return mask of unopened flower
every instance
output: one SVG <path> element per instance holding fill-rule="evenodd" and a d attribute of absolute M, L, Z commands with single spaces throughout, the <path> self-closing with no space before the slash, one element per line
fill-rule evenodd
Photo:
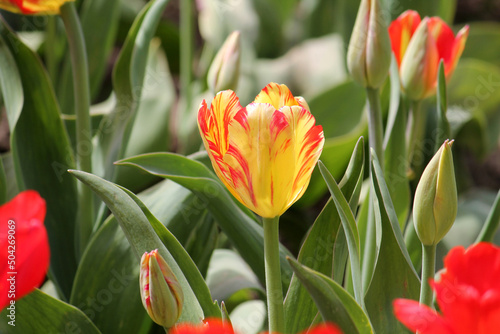
<path fill-rule="evenodd" d="M 427 17 L 422 20 L 417 12 L 409 10 L 399 16 L 389 27 L 392 49 L 395 55 L 400 71 L 401 83 L 406 95 L 415 100 L 421 100 L 436 93 L 439 62 L 443 59 L 446 79 L 450 77 L 454 70 L 463 51 L 470 27 L 466 26 L 455 35 L 449 26 L 439 17 Z"/>
<path fill-rule="evenodd" d="M 229 89 L 236 90 L 239 78 L 240 64 L 240 31 L 235 31 L 227 37 L 225 42 L 215 57 L 210 67 L 207 78 L 209 86 L 213 92 L 217 92 Z"/>
<path fill-rule="evenodd" d="M 243 108 L 234 92 L 229 90 L 217 93 L 209 108 L 204 100 L 198 112 L 198 123 L 202 139 L 216 173 L 229 190 L 242 204 L 263 217 L 273 218 L 282 214 L 302 196 L 308 186 L 313 169 L 322 151 L 324 140 L 322 127 L 315 124 L 315 120 L 304 100 L 294 96 L 286 86 L 272 83 L 264 88 L 251 104 Z"/>
<path fill-rule="evenodd" d="M 425 169 L 417 186 L 413 208 L 413 218 L 417 234 L 423 245 L 436 245 L 447 233 L 453 224 L 457 213 L 457 192 L 452 154 L 451 148 L 453 141 L 446 140 L 431 160 Z"/>
<path fill-rule="evenodd" d="M 444 261 L 444 268 L 438 281 L 430 280 L 430 284 L 436 292 L 436 299 L 440 310 L 440 314 L 427 306 L 412 300 L 398 299 L 394 301 L 394 311 L 397 318 L 411 330 L 423 334 L 487 334 L 500 333 L 500 247 L 487 243 L 480 243 L 469 247 L 466 251 L 462 246 L 455 247 L 449 252 Z"/>
<path fill-rule="evenodd" d="M 144 253 L 141 259 L 140 278 L 141 298 L 144 306 L 147 312 L 153 321 L 162 326 L 169 328 L 175 324 L 181 314 L 183 303 L 183 295 L 181 287 L 176 277 L 166 262 L 157 251 L 159 250 L 154 250 L 149 253 Z"/>

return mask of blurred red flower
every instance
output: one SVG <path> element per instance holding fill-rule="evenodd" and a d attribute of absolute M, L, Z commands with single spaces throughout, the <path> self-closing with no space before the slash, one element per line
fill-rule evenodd
<path fill-rule="evenodd" d="M 224 323 L 218 319 L 208 319 L 205 324 L 196 325 L 194 324 L 181 324 L 175 327 L 170 333 L 173 334 L 235 334 L 232 327 L 229 323 Z M 305 331 L 301 334 L 343 334 L 335 325 L 325 323 L 317 326 L 313 329 L 309 331 Z M 264 334 L 268 332 L 263 332 L 260 334 Z"/>
<path fill-rule="evenodd" d="M 36 191 L 28 190 L 19 194 L 9 202 L 0 207 L 0 310 L 4 309 L 11 301 L 21 298 L 40 285 L 44 280 L 49 264 L 50 253 L 47 234 L 44 224 L 44 220 L 46 212 L 46 205 L 44 200 Z"/>
<path fill-rule="evenodd" d="M 396 317 L 412 331 L 418 331 L 422 334 L 487 334 L 500 333 L 500 247 L 487 243 L 480 243 L 470 247 L 466 250 L 462 247 L 454 247 L 445 258 L 445 268 L 441 274 L 439 281 L 430 280 L 430 284 L 436 292 L 436 297 L 441 313 L 440 314 L 431 309 L 412 300 L 398 299 L 394 301 L 394 309 Z"/>

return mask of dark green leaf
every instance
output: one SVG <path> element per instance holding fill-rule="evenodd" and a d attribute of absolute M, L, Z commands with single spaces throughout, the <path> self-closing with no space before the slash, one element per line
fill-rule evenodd
<path fill-rule="evenodd" d="M 24 102 L 21 114 L 11 137 L 12 150 L 17 171 L 17 175 L 22 177 L 16 181 L 21 189 L 36 189 L 47 202 L 47 211 L 45 223 L 48 232 L 51 251 L 51 264 L 50 273 L 54 282 L 63 294 L 63 298 L 69 298 L 74 275 L 76 271 L 76 262 L 74 240 L 77 205 L 76 181 L 65 170 L 74 167 L 74 161 L 68 137 L 62 121 L 60 117 L 60 113 L 49 78 L 38 57 L 12 33 L 2 20 L 0 28 L 0 33 L 14 57 L 20 77 L 24 93 Z"/>
<path fill-rule="evenodd" d="M 409 331 L 400 323 L 393 314 L 392 303 L 395 298 L 401 298 L 418 299 L 420 288 L 420 283 L 417 275 L 413 267 L 404 243 L 402 234 L 387 186 L 383 177 L 383 173 L 372 150 L 371 172 L 374 192 L 375 219 L 377 226 L 377 232 L 381 233 L 380 248 L 377 255 L 374 273 L 366 293 L 366 306 L 372 325 L 376 332 L 385 333 L 405 333 Z"/>
<path fill-rule="evenodd" d="M 359 304 L 354 300 L 352 296 L 337 283 L 326 276 L 304 266 L 293 260 L 289 259 L 292 268 L 299 279 L 308 291 L 315 302 L 322 316 L 324 321 L 332 322 L 338 325 L 344 333 L 366 333 L 366 334 L 375 332 L 371 327 L 369 319 Z"/>
<path fill-rule="evenodd" d="M 50 296 L 37 289 L 30 294 L 15 302 L 14 319 L 13 325 L 8 324 L 12 319 L 7 316 L 11 311 L 7 309 L 0 313 L 2 320 L 0 323 L 0 332 L 4 333 L 19 334 L 61 333 L 74 333 L 97 334 L 101 333 L 97 328 L 82 311 L 72 306 Z"/>

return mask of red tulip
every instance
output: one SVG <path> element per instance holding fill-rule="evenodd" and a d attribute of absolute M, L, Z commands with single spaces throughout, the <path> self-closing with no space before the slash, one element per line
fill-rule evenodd
<path fill-rule="evenodd" d="M 181 324 L 174 328 L 170 333 L 173 334 L 235 334 L 230 324 L 224 323 L 218 319 L 210 319 L 204 324 L 197 325 L 191 324 Z M 335 325 L 325 323 L 317 326 L 313 329 L 304 331 L 300 334 L 343 334 Z M 263 332 L 260 334 L 265 334 L 268 332 Z"/>
<path fill-rule="evenodd" d="M 445 259 L 445 268 L 441 274 L 439 281 L 430 280 L 430 284 L 436 292 L 436 297 L 441 314 L 413 300 L 398 299 L 394 301 L 394 309 L 396 317 L 412 331 L 418 331 L 422 334 L 487 334 L 500 333 L 500 248 L 488 243 L 480 243 L 470 247 L 466 250 L 462 247 L 456 247 L 451 250 Z"/>
<path fill-rule="evenodd" d="M 59 14 L 60 8 L 64 3 L 69 2 L 75 0 L 0 0 L 0 8 L 7 10 L 11 12 L 25 14 L 29 15 L 32 14 Z"/>
<path fill-rule="evenodd" d="M 411 98 L 416 100 L 425 98 L 435 93 L 437 84 L 437 77 L 439 62 L 443 59 L 446 79 L 450 77 L 454 70 L 463 51 L 470 27 L 466 26 L 455 35 L 449 26 L 439 17 L 427 17 L 422 20 L 417 12 L 408 9 L 388 26 L 392 49 L 400 69 L 401 83 L 407 95 Z"/>
<path fill-rule="evenodd" d="M 48 268 L 50 255 L 47 233 L 43 222 L 46 214 L 46 207 L 45 202 L 36 191 L 29 190 L 21 193 L 9 202 L 0 207 L 0 311 L 13 301 L 23 297 L 43 282 Z"/>

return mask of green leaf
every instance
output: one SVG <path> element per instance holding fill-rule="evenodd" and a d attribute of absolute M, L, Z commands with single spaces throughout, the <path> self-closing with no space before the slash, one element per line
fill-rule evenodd
<path fill-rule="evenodd" d="M 37 289 L 30 294 L 15 302 L 15 309 L 14 313 L 15 317 L 14 326 L 8 323 L 14 319 L 7 317 L 11 310 L 5 309 L 0 313 L 2 320 L 0 323 L 0 332 L 16 334 L 60 333 L 77 332 L 88 334 L 99 334 L 101 333 L 97 328 L 83 312 L 73 306 L 56 299 Z"/>
<path fill-rule="evenodd" d="M 76 264 L 74 240 L 77 203 L 76 181 L 65 171 L 69 168 L 74 168 L 74 161 L 68 137 L 62 121 L 60 117 L 60 113 L 49 78 L 38 57 L 12 33 L 2 20 L 0 24 L 0 34 L 14 57 L 24 93 L 24 102 L 21 113 L 11 136 L 11 145 L 15 163 L 16 174 L 22 178 L 17 180 L 20 190 L 27 189 L 36 189 L 47 202 L 47 211 L 45 222 L 49 238 L 51 253 L 51 260 L 50 275 L 65 299 L 69 298 L 74 275 L 76 271 Z M 12 102 L 8 107 L 20 106 Z M 5 78 L 1 80 L 11 80 L 11 78 Z M 0 74 L 7 73 L 3 70 Z M 14 110 L 11 114 L 18 113 Z"/>
<path fill-rule="evenodd" d="M 13 133 L 17 122 L 20 116 L 22 109 L 24 100 L 23 87 L 17 65 L 16 61 L 9 47 L 3 37 L 0 37 L 0 89 L 1 91 L 9 125 L 10 132 Z"/>
<path fill-rule="evenodd" d="M 219 308 L 213 303 L 210 292 L 199 270 L 187 252 L 171 232 L 155 217 L 138 197 L 127 189 L 121 187 L 119 188 L 131 197 L 144 214 L 160 239 L 172 256 L 184 274 L 188 282 L 203 310 L 205 317 L 219 317 L 221 316 Z"/>
<path fill-rule="evenodd" d="M 391 92 L 389 112 L 384 141 L 385 154 L 384 157 L 384 175 L 386 179 L 389 190 L 400 224 L 402 231 L 410 209 L 410 204 L 411 198 L 409 182 L 407 176 L 407 172 L 406 129 L 406 111 L 400 97 L 401 92 L 400 89 L 399 72 L 395 58 L 393 56 L 390 72 Z"/>
<path fill-rule="evenodd" d="M 99 144 L 95 152 L 98 160 L 103 162 L 104 175 L 106 179 L 114 180 L 116 176 L 114 170 L 113 162 L 124 156 L 132 129 L 133 123 L 141 96 L 146 70 L 149 46 L 168 1 L 169 0 L 155 0 L 148 3 L 136 18 L 132 26 L 113 70 L 113 85 L 117 100 L 116 108 L 110 115 L 103 120 L 99 137 Z"/>
<path fill-rule="evenodd" d="M 321 161 L 319 161 L 318 165 L 327 185 L 340 217 L 345 234 L 349 251 L 350 266 L 352 273 L 352 278 L 355 297 L 356 301 L 364 308 L 364 304 L 361 280 L 360 253 L 360 244 L 357 226 L 352 212 L 347 201 L 343 195 L 334 179 Z"/>
<path fill-rule="evenodd" d="M 0 205 L 4 204 L 7 200 L 7 189 L 6 176 L 3 164 L 3 160 L 4 159 L 0 158 Z"/>
<path fill-rule="evenodd" d="M 184 306 L 179 321 L 197 322 L 203 318 L 203 311 L 194 293 L 182 271 L 172 255 L 163 244 L 151 225 L 146 216 L 141 209 L 129 195 L 112 183 L 102 179 L 94 175 L 80 171 L 71 171 L 71 173 L 88 186 L 104 201 L 116 218 L 124 232 L 138 259 L 145 252 L 157 249 L 169 265 L 176 276 L 182 288 L 184 295 Z"/>
<path fill-rule="evenodd" d="M 346 265 L 347 253 L 345 242 L 345 235 L 341 226 L 341 222 L 333 200 L 329 200 L 315 221 L 302 245 L 297 259 L 299 263 L 303 264 L 312 269 L 329 276 L 333 276 L 338 283 L 344 279 L 344 270 Z M 292 278 L 284 303 L 285 314 L 290 315 L 285 318 L 286 333 L 295 333 L 305 330 L 310 326 L 318 311 L 313 301 L 295 274 Z M 356 198 L 356 189 L 359 179 L 363 177 L 364 154 L 363 139 L 360 138 L 352 155 L 351 160 L 343 179 L 340 183 L 343 194 L 357 206 L 359 198 L 359 192 Z"/>
<path fill-rule="evenodd" d="M 170 153 L 156 153 L 154 154 L 146 154 L 130 158 L 117 162 L 117 164 L 135 166 L 148 172 L 171 180 L 189 189 L 200 198 L 203 204 L 211 213 L 221 228 L 231 240 L 242 256 L 263 283 L 265 281 L 263 243 L 263 228 L 237 206 L 224 187 L 215 178 L 208 168 L 202 164 L 182 156 Z M 291 276 L 291 270 L 285 258 L 289 253 L 281 246 L 280 251 L 283 287 L 286 292 Z"/>
<path fill-rule="evenodd" d="M 310 269 L 300 264 L 296 261 L 289 259 L 291 265 L 294 272 L 310 294 L 321 314 L 324 321 L 332 322 L 339 326 L 344 333 L 363 334 L 373 333 L 369 319 L 361 307 L 348 292 L 343 289 L 340 285 L 323 274 Z"/>
<path fill-rule="evenodd" d="M 140 268 L 137 258 L 115 218 L 111 216 L 92 237 L 81 259 L 75 279 L 70 302 L 85 313 L 103 333 L 120 333 L 125 332 L 138 333 L 145 333 L 152 326 L 152 321 L 146 312 L 141 301 L 139 283 L 139 272 Z"/>
<path fill-rule="evenodd" d="M 88 0 L 83 2 L 80 14 L 81 25 L 85 41 L 88 63 L 91 99 L 95 99 L 100 91 L 101 86 L 111 53 L 114 45 L 120 16 L 120 0 Z M 61 108 L 66 113 L 73 114 L 74 106 L 74 102 L 73 85 L 70 58 L 67 56 L 62 65 L 61 76 L 58 82 L 57 91 Z M 103 12 L 107 16 L 103 20 Z"/>
<path fill-rule="evenodd" d="M 476 243 L 485 241 L 488 242 L 492 242 L 495 234 L 500 224 L 500 189 L 496 197 L 495 201 L 485 222 L 481 231 L 476 240 Z"/>
<path fill-rule="evenodd" d="M 437 119 L 436 140 L 435 144 L 434 151 L 438 151 L 439 148 L 446 139 L 450 139 L 450 126 L 446 116 L 447 108 L 447 103 L 446 80 L 444 68 L 444 62 L 442 59 L 439 66 L 438 78 L 437 97 Z"/>
<path fill-rule="evenodd" d="M 376 229 L 380 236 L 381 240 L 373 276 L 365 296 L 367 310 L 375 332 L 388 333 L 405 333 L 409 331 L 400 323 L 393 314 L 392 303 L 395 298 L 401 298 L 418 299 L 420 288 L 420 282 L 409 257 L 387 186 L 383 177 L 383 173 L 373 151 L 371 163 L 373 188 L 376 196 L 373 196 L 374 202 Z"/>

